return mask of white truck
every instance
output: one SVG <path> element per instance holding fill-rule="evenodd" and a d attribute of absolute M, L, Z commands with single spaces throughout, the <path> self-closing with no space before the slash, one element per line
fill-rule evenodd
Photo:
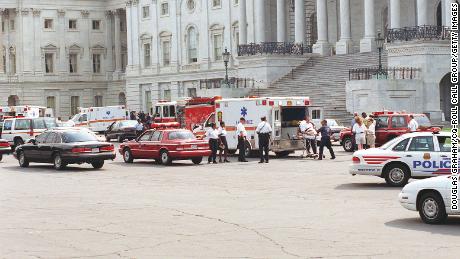
<path fill-rule="evenodd" d="M 246 121 L 245 127 L 247 132 L 246 152 L 248 156 L 252 151 L 259 150 L 258 143 L 258 136 L 256 132 L 256 127 L 261 121 L 261 117 L 265 116 L 273 129 L 271 149 L 278 157 L 286 156 L 295 151 L 304 149 L 304 142 L 302 138 L 298 136 L 298 126 L 305 116 L 312 118 L 320 118 L 322 109 L 319 107 L 312 107 L 309 97 L 257 97 L 253 98 L 237 98 L 217 100 L 215 104 L 216 112 L 210 115 L 202 129 L 204 131 L 208 129 L 211 122 L 217 123 L 219 126 L 220 121 L 224 121 L 226 125 L 228 146 L 231 152 L 236 151 L 237 147 L 237 142 L 236 127 L 241 117 L 245 117 Z"/>
<path fill-rule="evenodd" d="M 68 126 L 85 127 L 95 132 L 104 132 L 113 122 L 123 120 L 129 120 L 129 113 L 125 106 L 108 106 L 106 107 L 99 107 L 79 108 L 80 112 L 72 117 L 69 121 Z"/>

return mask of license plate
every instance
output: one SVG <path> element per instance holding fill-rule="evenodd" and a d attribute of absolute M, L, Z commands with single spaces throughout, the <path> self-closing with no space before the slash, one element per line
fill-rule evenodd
<path fill-rule="evenodd" d="M 92 153 L 99 153 L 99 148 L 92 148 Z"/>
<path fill-rule="evenodd" d="M 191 145 L 191 149 L 198 149 L 198 146 L 196 145 Z"/>

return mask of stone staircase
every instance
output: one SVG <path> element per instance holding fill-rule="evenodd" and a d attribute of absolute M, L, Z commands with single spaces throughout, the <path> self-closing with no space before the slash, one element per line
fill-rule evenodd
<path fill-rule="evenodd" d="M 346 109 L 346 101 L 345 86 L 349 76 L 349 69 L 355 68 L 372 67 L 378 66 L 378 54 L 374 52 L 372 53 L 362 53 L 343 55 L 339 55 L 324 57 L 315 56 L 310 59 L 273 83 L 267 88 L 255 90 L 251 94 L 261 96 L 309 96 L 313 105 L 323 107 L 323 117 L 334 119 L 347 126 L 352 116 Z M 387 58 L 385 54 L 382 58 L 384 67 L 387 63 Z"/>

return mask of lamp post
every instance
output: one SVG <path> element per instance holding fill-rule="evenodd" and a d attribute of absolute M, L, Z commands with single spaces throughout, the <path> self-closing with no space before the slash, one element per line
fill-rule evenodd
<path fill-rule="evenodd" d="M 228 65 L 230 58 L 231 53 L 229 52 L 228 51 L 226 47 L 225 50 L 222 54 L 225 67 L 225 83 L 227 87 L 229 87 L 228 72 Z"/>
<path fill-rule="evenodd" d="M 381 34 L 382 33 L 378 32 L 378 35 L 376 39 L 375 39 L 379 54 L 379 62 L 378 75 L 382 75 L 386 73 L 383 71 L 382 62 L 382 53 L 385 40 L 385 38 L 381 36 Z"/>

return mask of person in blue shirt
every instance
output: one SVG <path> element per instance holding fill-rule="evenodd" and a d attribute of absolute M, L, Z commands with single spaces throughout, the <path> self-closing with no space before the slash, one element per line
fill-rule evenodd
<path fill-rule="evenodd" d="M 321 139 L 319 151 L 319 156 L 318 160 L 322 160 L 323 156 L 324 147 L 328 148 L 329 151 L 331 156 L 331 159 L 335 159 L 335 155 L 333 150 L 330 137 L 332 132 L 329 126 L 327 126 L 327 122 L 326 120 L 322 120 L 321 123 L 322 127 L 318 130 L 318 134 L 322 135 L 321 136 Z"/>

